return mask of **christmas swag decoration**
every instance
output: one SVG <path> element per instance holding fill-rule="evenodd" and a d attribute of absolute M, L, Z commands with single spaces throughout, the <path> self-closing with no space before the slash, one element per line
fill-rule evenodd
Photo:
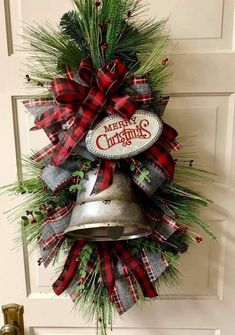
<path fill-rule="evenodd" d="M 31 131 L 42 129 L 49 139 L 49 145 L 25 160 L 25 178 L 8 187 L 8 191 L 23 193 L 25 201 L 20 208 L 24 242 L 39 248 L 41 256 L 37 264 L 46 266 L 64 257 L 64 263 L 59 275 L 52 286 L 56 295 L 67 293 L 84 314 L 96 319 L 98 328 L 104 335 L 108 327 L 112 326 L 113 311 L 123 314 L 139 301 L 147 301 L 158 296 L 159 283 L 174 284 L 178 281 L 177 261 L 181 254 L 187 251 L 190 242 L 201 243 L 202 237 L 191 231 L 191 224 L 198 224 L 210 237 L 215 238 L 208 225 L 199 218 L 198 210 L 208 204 L 208 200 L 186 186 L 188 181 L 209 181 L 207 173 L 193 166 L 193 161 L 180 152 L 181 145 L 177 140 L 178 132 L 164 121 L 163 117 L 169 98 L 161 93 L 169 75 L 169 62 L 165 55 L 165 48 L 170 39 L 166 27 L 166 21 L 142 20 L 143 5 L 140 0 L 73 0 L 74 9 L 64 14 L 57 30 L 49 25 L 27 26 L 25 38 L 29 43 L 31 53 L 30 74 L 26 76 L 28 83 L 43 88 L 38 97 L 24 102 L 25 109 L 35 117 L 35 124 Z"/>

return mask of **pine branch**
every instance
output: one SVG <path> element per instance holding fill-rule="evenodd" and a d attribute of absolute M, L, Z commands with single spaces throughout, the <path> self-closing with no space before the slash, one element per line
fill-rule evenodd
<path fill-rule="evenodd" d="M 170 36 L 167 35 L 160 37 L 155 41 L 154 47 L 151 47 L 149 55 L 147 52 L 143 53 L 140 57 L 141 62 L 142 62 L 141 66 L 136 72 L 136 74 L 143 74 L 152 73 L 152 80 L 154 80 L 156 75 L 160 75 L 161 71 L 160 72 L 159 67 L 161 67 L 161 69 L 165 69 L 166 67 L 162 65 L 162 61 L 164 57 L 165 53 L 165 49 L 169 41 L 169 37 Z"/>
<path fill-rule="evenodd" d="M 120 38 L 122 33 L 125 26 L 125 19 L 127 18 L 128 8 L 128 3 L 126 0 L 125 2 L 121 0 L 108 0 L 108 5 L 106 10 L 105 11 L 106 20 L 109 21 L 107 29 L 106 37 L 107 49 L 105 56 L 107 64 L 108 63 L 109 63 L 113 57 L 116 46 Z"/>
<path fill-rule="evenodd" d="M 83 32 L 83 36 L 86 44 L 88 46 L 93 66 L 97 69 L 102 66 L 102 55 L 100 49 L 100 43 L 99 20 L 98 9 L 95 3 L 95 1 L 91 0 L 73 0 L 77 14 L 80 20 L 80 26 Z"/>
<path fill-rule="evenodd" d="M 69 36 L 69 38 L 79 46 L 84 58 L 90 58 L 90 52 L 85 40 L 80 19 L 78 13 L 75 11 L 71 11 L 69 12 L 64 14 L 60 22 L 60 26 L 63 32 Z"/>
<path fill-rule="evenodd" d="M 43 80 L 55 77 L 64 73 L 66 65 L 70 65 L 73 67 L 77 67 L 77 66 L 83 57 L 81 50 L 74 42 L 70 40 L 68 36 L 60 31 L 55 30 L 49 23 L 44 25 L 32 26 L 26 26 L 24 29 L 24 39 L 30 44 L 22 50 L 29 52 L 29 64 L 34 63 L 31 67 L 29 65 L 30 74 L 34 76 Z M 35 65 L 36 69 L 34 70 Z"/>

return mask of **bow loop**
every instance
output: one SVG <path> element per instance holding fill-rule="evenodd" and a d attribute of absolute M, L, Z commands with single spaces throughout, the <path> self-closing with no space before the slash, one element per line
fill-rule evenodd
<path fill-rule="evenodd" d="M 108 70 L 106 69 L 99 69 L 97 73 L 96 81 L 99 88 L 99 89 L 107 95 L 109 94 L 113 94 L 119 86 L 117 80 L 116 75 Z"/>
<path fill-rule="evenodd" d="M 122 96 L 116 96 L 111 99 L 109 106 L 107 110 L 108 114 L 118 114 L 125 119 L 128 119 L 132 117 L 132 116 L 136 111 L 137 106 L 134 100 L 128 95 L 124 95 Z"/>
<path fill-rule="evenodd" d="M 77 70 L 73 70 L 70 66 L 67 66 L 66 78 L 55 78 L 52 84 L 51 90 L 55 98 L 54 109 L 48 110 L 40 116 L 42 117 L 36 120 L 34 130 L 42 128 L 47 129 L 57 123 L 61 123 L 62 130 L 65 123 L 70 124 L 65 135 L 59 137 L 56 134 L 52 134 L 56 139 L 57 144 L 53 153 L 52 160 L 53 164 L 60 165 L 69 157 L 72 151 L 86 133 L 90 129 L 105 106 L 109 113 L 116 113 L 126 118 L 130 118 L 136 111 L 136 106 L 134 101 L 128 96 L 113 96 L 118 90 L 129 72 L 126 66 L 118 59 L 112 62 L 104 69 L 98 69 L 97 74 L 88 60 L 82 60 Z"/>
<path fill-rule="evenodd" d="M 57 78 L 53 80 L 53 89 L 55 97 L 58 103 L 66 104 L 77 103 L 81 103 L 84 99 L 88 92 L 88 88 L 83 86 L 68 78 Z"/>
<path fill-rule="evenodd" d="M 84 59 L 85 60 L 82 60 L 79 66 L 79 75 L 82 80 L 89 86 L 93 85 L 92 84 L 93 79 L 94 75 L 94 70 L 90 62 L 89 61 Z"/>
<path fill-rule="evenodd" d="M 122 84 L 129 72 L 129 71 L 125 64 L 120 61 L 120 59 L 116 59 L 107 66 L 107 68 L 103 68 L 98 70 L 97 75 L 97 84 L 100 89 L 105 92 L 106 95 L 111 95 L 115 94 Z"/>

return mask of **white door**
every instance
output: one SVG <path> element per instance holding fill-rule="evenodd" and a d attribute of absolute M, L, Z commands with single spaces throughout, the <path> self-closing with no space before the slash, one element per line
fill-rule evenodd
<path fill-rule="evenodd" d="M 169 86 L 169 91 L 172 97 L 166 115 L 167 120 L 179 130 L 182 136 L 191 136 L 190 141 L 197 145 L 195 151 L 200 154 L 199 161 L 203 167 L 217 173 L 221 186 L 212 191 L 206 189 L 207 194 L 218 202 L 203 214 L 219 237 L 218 243 L 206 239 L 204 244 L 191 249 L 189 253 L 182 258 L 181 265 L 183 275 L 181 288 L 172 291 L 162 288 L 161 299 L 141 310 L 135 307 L 121 319 L 116 319 L 114 334 L 127 335 L 235 335 L 235 329 L 235 238 L 234 201 L 233 188 L 235 184 L 235 148 L 234 143 L 235 129 L 234 125 L 235 91 L 234 14 L 235 0 L 150 0 L 150 14 L 160 17 L 169 16 L 174 42 L 169 55 L 174 63 L 173 69 L 174 75 Z M 30 121 L 23 111 L 21 100 L 34 94 L 24 84 L 24 74 L 21 70 L 25 61 L 25 55 L 19 52 L 17 46 L 22 46 L 21 33 L 21 22 L 46 21 L 57 22 L 59 18 L 70 6 L 70 0 L 0 0 L 0 139 L 1 168 L 0 179 L 0 186 L 15 181 L 16 175 L 21 176 L 20 154 L 30 153 L 30 148 L 42 147 L 44 139 L 37 133 L 29 134 Z M 20 227 L 16 224 L 8 224 L 6 215 L 0 215 L 0 305 L 15 302 L 25 306 L 25 331 L 33 335 L 66 334 L 95 334 L 94 326 L 87 323 L 81 316 L 72 311 L 72 302 L 67 298 L 55 298 L 50 288 L 52 276 L 49 271 L 37 266 L 37 255 L 29 256 L 24 247 L 16 249 L 15 239 L 19 234 Z M 10 209 L 18 200 L 3 196 L 0 200 L 0 213 Z"/>

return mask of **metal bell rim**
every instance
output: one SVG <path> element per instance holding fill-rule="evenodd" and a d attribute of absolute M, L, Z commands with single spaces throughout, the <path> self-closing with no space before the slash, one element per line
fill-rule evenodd
<path fill-rule="evenodd" d="M 120 223 L 116 222 L 111 222 L 113 223 L 102 223 L 102 227 L 100 227 L 101 223 L 94 223 L 87 225 L 80 225 L 78 230 L 76 226 L 68 227 L 65 231 L 65 236 L 68 238 L 75 238 L 75 236 L 77 240 L 83 240 L 85 237 L 85 240 L 90 241 L 107 241 L 107 237 L 101 237 L 97 238 L 97 237 L 93 238 L 93 236 L 89 235 L 89 230 L 93 228 L 102 228 L 103 229 L 111 227 L 122 227 L 124 226 Z M 128 236 L 129 235 L 124 235 L 120 237 L 117 241 L 124 240 L 130 240 L 148 236 L 153 232 L 151 231 L 146 229 L 146 227 L 141 227 L 138 225 L 141 230 L 142 228 L 144 232 L 136 234 Z M 129 225 L 129 227 L 134 226 L 132 227 L 136 227 L 135 223 L 132 224 L 134 225 Z M 88 234 L 84 234 L 84 229 L 85 231 L 86 229 L 87 233 Z M 80 229 L 83 233 L 79 234 Z M 73 235 L 73 231 L 74 233 L 76 230 L 76 234 Z M 116 241 L 111 239 L 110 239 L 109 241 Z"/>

